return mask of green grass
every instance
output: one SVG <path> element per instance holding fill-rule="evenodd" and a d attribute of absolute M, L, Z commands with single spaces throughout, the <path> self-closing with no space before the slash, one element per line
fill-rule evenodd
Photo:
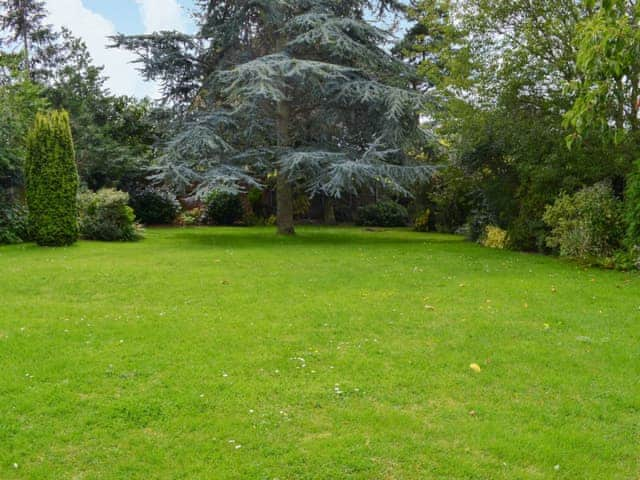
<path fill-rule="evenodd" d="M 353 229 L 301 228 L 296 238 L 277 238 L 271 229 L 151 229 L 146 240 L 135 244 L 82 243 L 68 249 L 43 249 L 28 245 L 0 248 L 0 479 L 13 479 L 421 479 L 637 479 L 640 471 L 640 276 L 586 269 L 553 258 L 484 249 L 452 237 L 399 231 L 371 232 Z M 479 374 L 469 369 L 471 362 L 483 367 Z"/>

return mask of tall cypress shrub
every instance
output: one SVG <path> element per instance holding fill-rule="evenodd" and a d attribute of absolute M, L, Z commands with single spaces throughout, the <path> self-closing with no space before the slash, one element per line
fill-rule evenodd
<path fill-rule="evenodd" d="M 60 246 L 71 245 L 77 241 L 79 233 L 77 195 L 79 183 L 78 175 L 68 113 L 63 111 L 57 111 L 37 115 L 34 125 L 27 138 L 26 179 L 26 191 L 29 210 L 29 221 L 32 235 L 37 244 L 44 246 Z"/>

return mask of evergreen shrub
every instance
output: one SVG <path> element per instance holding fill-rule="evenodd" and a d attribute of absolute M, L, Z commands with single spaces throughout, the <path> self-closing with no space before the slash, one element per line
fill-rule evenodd
<path fill-rule="evenodd" d="M 207 200 L 205 219 L 206 223 L 210 225 L 231 226 L 241 221 L 244 214 L 244 210 L 240 196 L 224 192 L 214 191 L 209 196 Z"/>
<path fill-rule="evenodd" d="M 26 178 L 26 195 L 29 212 L 29 225 L 34 240 L 41 246 L 66 246 L 76 242 L 79 235 L 77 195 L 79 182 L 74 149 L 68 114 L 62 110 L 44 114 L 38 114 L 33 127 L 27 137 L 27 151 L 25 168 Z"/>
<path fill-rule="evenodd" d="M 357 220 L 357 224 L 362 226 L 383 227 L 398 227 L 407 226 L 409 220 L 409 216 L 406 208 L 396 202 L 390 201 L 382 201 L 377 203 L 362 207 L 358 211 Z"/>
<path fill-rule="evenodd" d="M 146 225 L 170 225 L 174 223 L 181 211 L 181 207 L 175 195 L 169 192 L 150 187 L 145 187 L 134 191 L 130 193 L 130 200 L 129 204 L 133 209 L 137 219 L 142 223 Z"/>

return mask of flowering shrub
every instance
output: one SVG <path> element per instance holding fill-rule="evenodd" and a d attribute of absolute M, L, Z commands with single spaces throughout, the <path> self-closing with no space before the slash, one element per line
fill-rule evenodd
<path fill-rule="evenodd" d="M 141 238 L 141 229 L 135 222 L 135 215 L 132 208 L 128 205 L 129 197 L 127 193 L 111 189 L 102 189 L 96 193 L 92 192 L 86 192 L 79 195 L 80 216 L 79 221 L 81 234 L 85 239 L 105 241 L 133 241 Z"/>
<path fill-rule="evenodd" d="M 189 210 L 183 211 L 178 217 L 177 221 L 178 225 L 183 226 L 193 226 L 201 224 L 203 217 L 203 211 L 200 207 L 196 207 Z"/>
<path fill-rule="evenodd" d="M 415 219 L 414 224 L 414 230 L 418 232 L 429 232 L 429 223 L 431 215 L 430 209 L 426 209 L 422 214 Z"/>
<path fill-rule="evenodd" d="M 506 231 L 496 226 L 490 225 L 485 228 L 485 233 L 481 241 L 482 245 L 489 248 L 502 249 L 506 247 L 508 235 Z"/>

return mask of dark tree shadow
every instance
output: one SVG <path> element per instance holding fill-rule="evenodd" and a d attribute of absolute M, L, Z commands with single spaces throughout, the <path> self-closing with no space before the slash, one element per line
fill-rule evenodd
<path fill-rule="evenodd" d="M 276 235 L 275 229 L 263 227 L 257 228 L 202 227 L 186 229 L 164 229 L 162 238 L 193 245 L 238 248 L 248 248 L 291 245 L 312 247 L 333 246 L 365 246 L 370 247 L 383 246 L 387 247 L 392 246 L 396 247 L 434 243 L 441 244 L 459 244 L 463 241 L 462 237 L 450 235 L 417 233 L 406 229 L 393 229 L 385 230 L 381 229 L 347 228 L 299 227 L 295 236 L 288 237 Z"/>

